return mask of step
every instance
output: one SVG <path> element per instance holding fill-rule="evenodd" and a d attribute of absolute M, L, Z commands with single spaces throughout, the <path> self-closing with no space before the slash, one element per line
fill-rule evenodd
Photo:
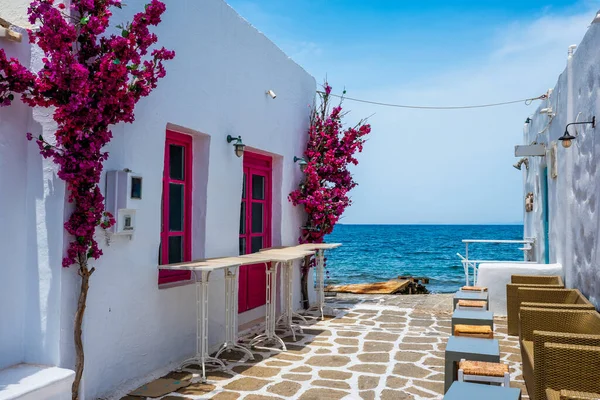
<path fill-rule="evenodd" d="M 71 386 L 75 375 L 74 371 L 53 366 L 28 364 L 18 364 L 7 368 L 0 370 L 0 400 L 11 400 L 15 399 L 24 400 L 67 400 L 71 399 Z"/>

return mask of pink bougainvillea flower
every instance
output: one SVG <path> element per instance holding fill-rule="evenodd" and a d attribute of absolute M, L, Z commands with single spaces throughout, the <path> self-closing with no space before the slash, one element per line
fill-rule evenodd
<path fill-rule="evenodd" d="M 66 182 L 69 202 L 74 203 L 74 210 L 64 225 L 67 232 L 73 236 L 62 264 L 66 267 L 103 255 L 94 237 L 96 227 L 107 228 L 115 224 L 114 217 L 104 212 L 104 199 L 98 186 L 104 163 L 109 154 L 102 150 L 112 137 L 111 126 L 121 122 L 134 122 L 134 104 L 157 87 L 157 81 L 166 74 L 163 62 L 174 57 L 174 52 L 163 48 L 153 48 L 159 38 L 148 29 L 160 23 L 165 6 L 161 1 L 151 0 L 144 10 L 134 15 L 132 22 L 121 27 L 116 34 L 107 34 L 112 7 L 122 8 L 121 0 L 72 0 L 68 12 L 63 2 L 54 7 L 54 0 L 33 0 L 28 10 L 29 22 L 39 26 L 38 30 L 29 32 L 30 42 L 38 46 L 44 53 L 43 66 L 38 73 L 32 73 L 16 59 L 8 59 L 4 51 L 0 48 L 0 106 L 9 106 L 17 94 L 21 94 L 21 100 L 30 106 L 53 107 L 57 128 L 51 145 L 41 136 L 35 140 L 43 157 L 52 159 L 59 167 L 57 175 Z M 34 140 L 32 133 L 27 133 L 27 140 Z"/>
<path fill-rule="evenodd" d="M 349 195 L 350 190 L 357 185 L 347 167 L 358 164 L 355 154 L 362 151 L 366 135 L 370 133 L 372 127 L 363 120 L 354 127 L 344 129 L 342 121 L 343 114 L 341 103 L 331 109 L 330 103 L 332 88 L 326 82 L 320 95 L 320 103 L 312 112 L 308 135 L 307 147 L 304 156 L 307 163 L 304 171 L 305 177 L 298 189 L 289 194 L 289 200 L 295 205 L 302 205 L 307 215 L 307 221 L 299 239 L 300 243 L 312 242 L 317 243 L 323 242 L 326 235 L 332 232 L 335 225 L 351 202 Z"/>

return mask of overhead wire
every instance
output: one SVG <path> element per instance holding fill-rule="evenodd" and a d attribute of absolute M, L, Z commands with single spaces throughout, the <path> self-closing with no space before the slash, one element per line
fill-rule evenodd
<path fill-rule="evenodd" d="M 375 105 L 390 107 L 410 109 L 440 110 L 447 110 L 470 109 L 493 107 L 506 105 L 520 103 L 524 103 L 525 105 L 529 105 L 536 100 L 542 100 L 546 98 L 547 93 L 537 97 L 503 102 L 495 103 L 473 105 L 455 106 L 425 106 L 413 105 L 397 104 L 373 101 L 349 97 L 344 96 L 346 95 L 328 94 L 331 96 L 346 100 Z M 322 90 L 316 93 L 325 94 Z"/>

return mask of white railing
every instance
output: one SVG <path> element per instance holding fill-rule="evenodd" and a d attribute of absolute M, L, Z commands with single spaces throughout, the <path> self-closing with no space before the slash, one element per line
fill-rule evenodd
<path fill-rule="evenodd" d="M 535 239 L 526 238 L 522 240 L 482 240 L 466 239 L 461 241 L 465 244 L 465 256 L 463 256 L 459 253 L 456 255 L 461 258 L 464 270 L 466 285 L 470 285 L 470 270 L 472 267 L 473 285 L 476 285 L 477 279 L 478 267 L 480 263 L 501 263 L 507 261 L 493 260 L 485 260 L 469 259 L 469 244 L 473 243 L 504 244 L 521 244 L 524 246 L 518 249 L 524 252 L 524 261 L 512 261 L 510 262 L 523 263 L 531 263 L 531 260 L 533 252 L 533 247 L 535 243 Z"/>

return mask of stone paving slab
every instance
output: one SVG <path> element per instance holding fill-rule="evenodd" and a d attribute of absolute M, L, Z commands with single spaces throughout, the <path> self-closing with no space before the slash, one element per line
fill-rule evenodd
<path fill-rule="evenodd" d="M 241 353 L 226 355 L 228 371 L 212 371 L 207 374 L 208 382 L 204 384 L 199 383 L 199 374 L 193 374 L 192 385 L 161 398 L 172 400 L 190 399 L 245 400 L 278 399 L 411 399 L 443 399 L 444 371 L 443 362 L 445 345 L 450 334 L 452 295 L 373 296 L 343 294 L 327 301 L 336 310 L 336 317 L 312 322 L 294 342 L 291 337 L 283 337 L 289 347 L 287 352 L 263 348 L 256 349 L 261 355 L 253 363 L 241 357 Z M 524 399 L 528 399 L 522 378 L 518 340 L 506 334 L 506 318 L 496 318 L 495 323 L 495 337 L 502 343 L 501 359 L 510 365 L 512 386 L 523 389 Z M 247 343 L 252 336 L 241 339 Z"/>

